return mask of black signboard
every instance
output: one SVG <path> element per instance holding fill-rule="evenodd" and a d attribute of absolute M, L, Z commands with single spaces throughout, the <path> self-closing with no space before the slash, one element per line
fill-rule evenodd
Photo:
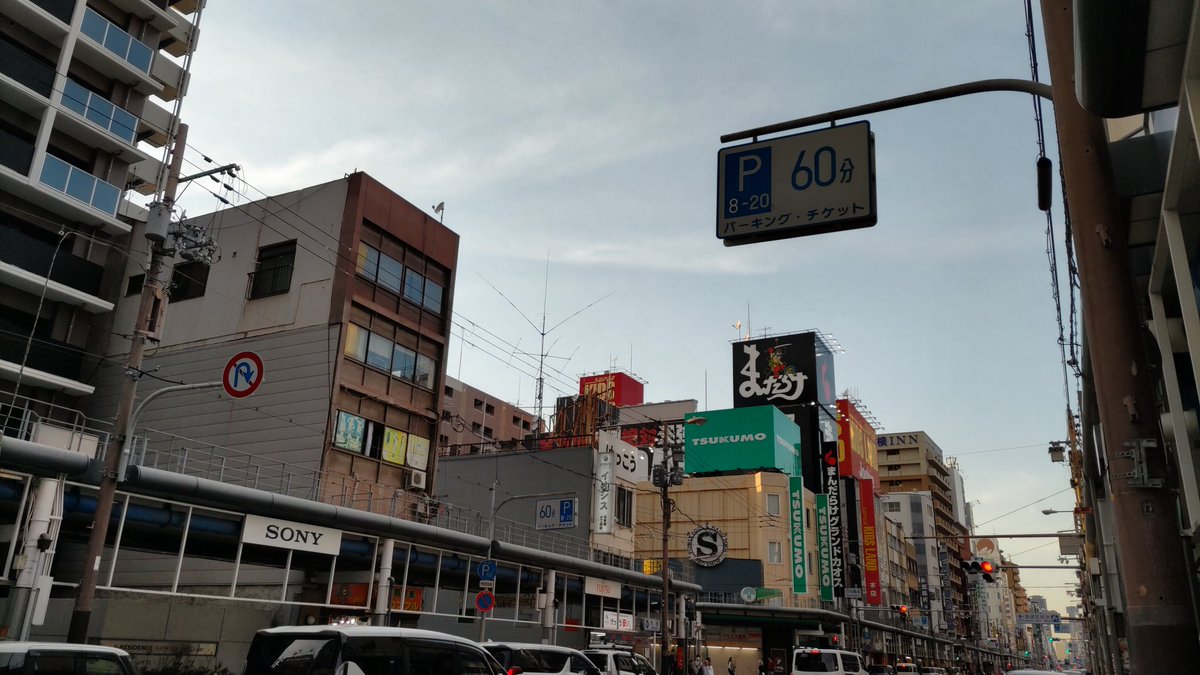
<path fill-rule="evenodd" d="M 845 565 L 844 552 L 846 527 L 842 514 L 843 510 L 841 484 L 838 473 L 837 450 L 837 440 L 823 443 L 822 475 L 824 479 L 824 493 L 828 495 L 828 523 L 831 558 L 831 569 L 832 585 L 835 597 L 844 597 L 845 587 Z"/>

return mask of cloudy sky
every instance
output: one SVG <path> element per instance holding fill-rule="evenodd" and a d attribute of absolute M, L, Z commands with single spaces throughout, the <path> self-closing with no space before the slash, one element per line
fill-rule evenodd
<path fill-rule="evenodd" d="M 845 350 L 836 361 L 837 386 L 860 398 L 886 432 L 925 430 L 963 468 L 982 533 L 1043 532 L 1071 527 L 1067 516 L 1042 516 L 1040 508 L 1071 508 L 1068 491 L 1007 516 L 1003 514 L 1066 489 L 1066 469 L 1047 461 L 1046 442 L 1064 438 L 1066 401 L 1046 248 L 1045 217 L 1036 207 L 1034 166 L 1038 152 L 1032 101 L 1025 94 L 990 93 L 870 116 L 877 147 L 878 225 L 869 229 L 727 249 L 715 238 L 716 156 L 725 133 L 942 86 L 986 78 L 1029 78 L 1030 66 L 1022 4 L 1004 0 L 892 1 L 568 1 L 212 2 L 204 13 L 184 119 L 190 123 L 191 161 L 204 166 L 199 154 L 243 166 L 246 194 L 255 199 L 366 171 L 423 210 L 445 201 L 444 223 L 462 236 L 449 374 L 501 397 L 532 408 L 544 316 L 548 399 L 571 392 L 578 375 L 618 366 L 643 378 L 648 401 L 694 398 L 710 409 L 731 406 L 731 341 L 745 333 L 782 333 L 814 328 L 831 334 Z M 1073 574 L 1027 571 L 1025 583 L 1061 610 Z M 195 187 L 183 202 L 193 214 L 216 208 L 212 196 Z M 1025 564 L 1057 564 L 1055 545 L 1017 555 Z M 1018 554 L 1045 542 L 1013 539 L 1001 548 Z M 1052 110 L 1047 105 L 1047 132 L 1054 159 Z"/>

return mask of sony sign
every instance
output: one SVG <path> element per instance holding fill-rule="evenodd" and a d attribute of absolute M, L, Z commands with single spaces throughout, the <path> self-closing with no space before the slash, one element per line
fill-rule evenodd
<path fill-rule="evenodd" d="M 340 551 L 342 531 L 334 529 L 247 514 L 243 523 L 242 542 L 280 548 L 330 555 L 337 555 Z"/>

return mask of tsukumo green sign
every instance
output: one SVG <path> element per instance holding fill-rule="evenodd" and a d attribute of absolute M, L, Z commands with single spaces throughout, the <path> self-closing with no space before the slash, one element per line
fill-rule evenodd
<path fill-rule="evenodd" d="M 685 421 L 695 418 L 704 418 L 704 424 L 684 424 L 687 469 L 689 473 L 701 474 L 710 472 L 775 469 L 795 478 L 800 476 L 800 453 L 801 437 L 799 427 L 772 405 L 690 413 L 685 415 Z"/>
<path fill-rule="evenodd" d="M 806 593 L 808 589 L 807 583 L 806 564 L 807 549 L 805 539 L 805 504 L 803 479 L 799 477 L 789 477 L 789 492 L 791 535 L 791 547 L 793 574 L 793 593 Z"/>

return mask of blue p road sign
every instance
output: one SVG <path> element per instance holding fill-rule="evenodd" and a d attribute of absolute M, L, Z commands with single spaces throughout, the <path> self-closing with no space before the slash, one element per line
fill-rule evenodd
<path fill-rule="evenodd" d="M 497 572 L 497 566 L 495 560 L 485 560 L 480 562 L 477 569 L 477 573 L 480 580 L 485 581 L 490 581 L 495 579 Z"/>
<path fill-rule="evenodd" d="M 574 499 L 564 499 L 560 500 L 559 517 L 559 523 L 574 523 Z"/>

